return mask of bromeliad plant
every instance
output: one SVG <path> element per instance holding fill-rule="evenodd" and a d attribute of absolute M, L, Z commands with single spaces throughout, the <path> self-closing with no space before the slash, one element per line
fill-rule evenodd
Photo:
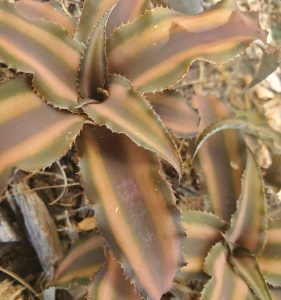
<path fill-rule="evenodd" d="M 189 283 L 195 280 L 208 280 L 201 294 L 201 299 L 272 299 L 276 300 L 280 298 L 281 274 L 280 270 L 281 260 L 280 256 L 281 250 L 279 232 L 280 234 L 280 218 L 268 218 L 262 178 L 259 168 L 251 151 L 248 151 L 247 161 L 242 179 L 242 188 L 237 179 L 241 177 L 241 171 L 244 167 L 243 153 L 245 153 L 245 145 L 242 133 L 248 132 L 243 130 L 245 124 L 239 119 L 229 118 L 230 110 L 221 100 L 214 96 L 196 96 L 193 100 L 194 106 L 198 109 L 201 119 L 199 128 L 203 131 L 198 135 L 196 150 L 206 184 L 211 213 L 200 211 L 186 211 L 182 214 L 185 231 L 187 235 L 185 242 L 185 258 L 189 265 L 181 269 L 176 278 L 178 282 Z M 239 133 L 236 129 L 241 129 Z"/>
<path fill-rule="evenodd" d="M 158 158 L 166 160 L 181 174 L 181 161 L 172 136 L 166 126 L 178 136 L 191 136 L 196 130 L 197 117 L 179 93 L 170 89 L 186 72 L 192 61 L 199 58 L 216 63 L 224 62 L 236 56 L 257 38 L 264 39 L 265 35 L 260 29 L 257 19 L 238 11 L 233 0 L 224 0 L 209 11 L 193 16 L 188 16 L 167 7 L 158 7 L 149 10 L 150 2 L 145 0 L 85 0 L 78 24 L 71 18 L 64 14 L 55 1 L 40 3 L 28 0 L 20 0 L 13 4 L 4 0 L 0 2 L 0 56 L 3 63 L 27 75 L 8 81 L 0 86 L 0 184 L 1 193 L 5 188 L 15 167 L 27 170 L 37 170 L 50 165 L 70 148 L 74 141 L 80 164 L 82 182 L 88 197 L 95 205 L 98 226 L 111 252 L 107 254 L 106 268 L 96 277 L 90 291 L 91 299 L 121 299 L 139 298 L 130 282 L 132 282 L 140 294 L 151 299 L 160 299 L 161 295 L 170 289 L 174 277 L 182 262 L 182 234 L 179 222 L 179 213 L 176 209 L 173 194 L 168 184 L 159 174 L 160 167 Z M 101 251 L 91 253 L 97 260 L 96 266 L 100 266 Z M 101 242 L 94 240 L 90 249 L 100 249 Z M 191 126 L 187 126 L 189 119 Z"/>
<path fill-rule="evenodd" d="M 190 262 L 190 266 L 183 268 L 178 275 L 178 279 L 185 282 L 192 280 L 205 279 L 210 275 L 212 277 L 205 286 L 202 293 L 202 299 L 278 299 L 279 290 L 272 287 L 280 287 L 281 283 L 280 262 L 280 255 L 281 251 L 279 234 L 281 224 L 279 219 L 268 219 L 266 214 L 265 199 L 263 191 L 263 185 L 260 172 L 252 153 L 248 152 L 247 162 L 242 181 L 242 191 L 237 203 L 237 209 L 228 223 L 210 213 L 195 211 L 189 211 L 183 214 L 185 228 L 188 235 L 185 248 L 186 260 Z"/>

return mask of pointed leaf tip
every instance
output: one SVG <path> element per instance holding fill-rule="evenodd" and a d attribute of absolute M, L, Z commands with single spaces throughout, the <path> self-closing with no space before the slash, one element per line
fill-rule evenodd
<path fill-rule="evenodd" d="M 231 227 L 226 233 L 227 239 L 254 254 L 260 254 L 264 246 L 266 237 L 265 234 L 267 226 L 267 220 L 262 178 L 260 172 L 259 168 L 252 153 L 248 149 L 246 166 L 242 180 L 242 189 L 240 197 L 237 203 L 237 209 L 231 219 Z"/>
<path fill-rule="evenodd" d="M 108 252 L 106 266 L 96 275 L 92 283 L 90 284 L 88 298 L 90 300 L 142 300 L 143 298 L 138 294 L 130 280 L 125 278 L 124 273 L 120 264 L 112 254 Z"/>

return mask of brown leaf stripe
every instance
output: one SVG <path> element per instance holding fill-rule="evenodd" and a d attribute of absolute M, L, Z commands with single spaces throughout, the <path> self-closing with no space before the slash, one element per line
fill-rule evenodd
<path fill-rule="evenodd" d="M 245 155 L 245 147 L 240 135 L 235 130 L 228 130 L 209 137 L 200 149 L 198 153 L 200 165 L 205 179 L 209 197 L 214 214 L 228 222 L 231 216 L 236 210 L 236 203 L 241 191 L 241 182 L 240 182 L 244 168 L 244 163 L 242 160 Z M 199 96 L 194 96 L 193 102 L 194 107 L 198 109 L 201 120 L 199 129 L 201 130 L 211 123 L 214 119 L 225 117 L 229 114 L 228 108 L 226 106 L 221 100 L 214 96 Z"/>
<path fill-rule="evenodd" d="M 203 300 L 223 300 L 221 299 L 230 300 L 252 300 L 256 299 L 252 294 L 250 289 L 246 283 L 232 270 L 231 266 L 228 262 L 227 251 L 221 243 L 217 243 L 212 249 L 208 255 L 205 264 L 205 269 L 208 274 L 212 276 L 212 277 L 204 288 L 200 298 Z"/>
<path fill-rule="evenodd" d="M 121 24 L 125 24 L 128 22 L 138 18 L 139 17 L 144 13 L 145 9 L 149 8 L 149 5 L 150 1 L 148 0 L 119 0 L 119 1 L 110 18 L 107 27 L 107 35 L 109 36 L 115 28 L 119 27 Z"/>
<path fill-rule="evenodd" d="M 115 134 L 104 127 L 94 127 L 86 125 L 78 139 L 77 146 L 80 159 L 82 181 L 86 192 L 90 200 L 96 203 L 95 208 L 98 225 L 112 250 L 124 268 L 126 276 L 132 279 L 139 291 L 145 296 L 150 296 L 150 299 L 160 299 L 161 295 L 171 287 L 173 279 L 181 262 L 181 243 L 178 212 L 174 206 L 173 194 L 169 187 L 159 174 L 159 162 L 154 154 L 135 145 L 125 135 Z"/>
<path fill-rule="evenodd" d="M 110 15 L 112 10 L 109 10 L 99 21 L 94 29 L 90 35 L 86 45 L 85 51 L 82 58 L 79 73 L 78 79 L 79 79 L 78 83 L 80 95 L 84 98 L 89 98 L 97 100 L 105 100 L 103 99 L 97 99 L 102 95 L 98 95 L 98 88 L 104 89 L 108 90 L 108 71 L 106 55 L 105 30 L 108 18 Z"/>
<path fill-rule="evenodd" d="M 80 59 L 80 51 L 81 45 L 77 42 L 71 39 L 62 28 L 52 23 L 41 20 L 32 20 L 32 22 L 24 18 L 16 9 L 14 5 L 5 1 L 0 1 L 0 59 L 19 70 L 29 73 L 34 73 L 34 81 L 35 87 L 46 100 L 56 106 L 63 108 L 67 108 L 74 105 L 77 99 L 76 82 L 76 77 Z"/>
<path fill-rule="evenodd" d="M 198 131 L 198 125 L 199 121 L 198 114 L 187 104 L 187 99 L 178 92 L 174 90 L 167 90 L 161 93 L 149 94 L 144 95 L 150 102 L 154 109 L 166 126 L 168 128 L 174 132 L 178 137 L 185 137 L 187 138 L 194 137 Z"/>
<path fill-rule="evenodd" d="M 243 175 L 242 182 L 242 189 L 240 197 L 237 204 L 237 209 L 231 219 L 231 224 L 230 228 L 226 233 L 227 239 L 254 254 L 259 254 L 263 249 L 265 241 L 265 232 L 267 225 L 267 220 L 263 188 L 263 184 L 259 168 L 252 153 L 248 151 L 246 168 Z"/>
<path fill-rule="evenodd" d="M 281 219 L 272 219 L 274 220 L 269 220 L 268 229 L 266 233 L 267 242 L 264 250 L 261 255 L 257 258 L 261 270 L 265 278 L 268 283 L 274 286 L 281 286 Z"/>
<path fill-rule="evenodd" d="M 98 235 L 96 235 L 83 242 L 70 251 L 70 252 L 63 260 L 59 265 L 54 277 L 53 284 L 59 284 L 69 282 L 75 279 L 84 278 L 86 279 L 92 276 L 103 266 L 105 262 L 104 247 L 104 242 L 103 238 Z"/>
<path fill-rule="evenodd" d="M 124 133 L 138 145 L 155 152 L 162 158 L 166 160 L 181 174 L 181 161 L 176 147 L 168 132 L 162 124 L 145 98 L 141 94 L 136 91 L 128 80 L 118 75 L 114 75 L 110 77 L 109 98 L 105 101 L 99 104 L 93 104 L 85 106 L 83 109 L 88 116 L 95 122 L 101 125 L 105 125 L 114 132 L 120 133 Z"/>
<path fill-rule="evenodd" d="M 73 36 L 75 32 L 75 23 L 74 19 L 66 15 L 60 6 L 57 1 L 53 0 L 46 2 L 40 2 L 32 0 L 22 0 L 15 2 L 17 8 L 24 16 L 28 18 L 43 19 L 48 20 L 60 25 L 68 31 Z"/>
<path fill-rule="evenodd" d="M 91 33 L 94 29 L 99 21 L 106 12 L 114 6 L 118 1 L 119 0 L 85 0 L 80 18 L 80 22 L 78 27 L 77 30 L 77 38 L 82 42 L 86 43 Z"/>
<path fill-rule="evenodd" d="M 5 83 L 0 86 L 0 139 L 2 142 L 0 144 L 0 190 L 2 191 L 5 186 L 12 167 L 17 167 L 30 170 L 42 168 L 50 164 L 65 153 L 69 149 L 84 122 L 84 118 L 80 116 L 56 110 L 46 104 L 34 94 L 26 83 L 24 79 L 14 79 Z"/>
<path fill-rule="evenodd" d="M 255 258 L 252 254 L 237 250 L 235 254 L 231 255 L 229 258 L 230 262 L 232 265 L 234 270 L 248 285 L 251 289 L 253 293 L 258 299 L 265 300 L 271 300 L 271 296 L 262 274 L 260 271 L 259 267 Z"/>
<path fill-rule="evenodd" d="M 199 58 L 218 63 L 224 62 L 234 57 L 247 47 L 253 40 L 264 37 L 263 32 L 259 28 L 257 20 L 251 18 L 239 12 L 234 12 L 226 23 L 220 26 L 216 26 L 221 17 L 213 10 L 210 12 L 205 12 L 194 17 L 187 16 L 176 12 L 166 8 L 157 8 L 145 13 L 145 15 L 136 21 L 119 28 L 111 37 L 108 44 L 110 69 L 112 73 L 119 73 L 132 80 L 135 86 L 144 92 L 154 92 L 169 87 L 181 78 L 186 72 L 192 61 Z M 229 10 L 224 10 L 227 15 L 229 15 Z"/>
<path fill-rule="evenodd" d="M 177 278 L 181 281 L 187 283 L 194 280 L 206 279 L 207 277 L 203 270 L 204 260 L 212 246 L 217 242 L 222 239 L 222 235 L 219 233 L 225 228 L 225 223 L 214 215 L 203 212 L 195 211 L 187 211 L 182 214 L 183 224 L 187 237 L 184 243 L 184 248 L 185 260 L 187 263 L 186 267 L 181 268 L 179 273 L 177 274 Z"/>
<path fill-rule="evenodd" d="M 139 296 L 134 287 L 130 282 L 130 280 L 125 278 L 125 276 L 120 264 L 112 254 L 108 252 L 106 266 L 105 268 L 95 276 L 94 280 L 91 284 L 89 288 L 89 292 L 88 297 L 89 300 L 140 300 L 143 298 Z"/>

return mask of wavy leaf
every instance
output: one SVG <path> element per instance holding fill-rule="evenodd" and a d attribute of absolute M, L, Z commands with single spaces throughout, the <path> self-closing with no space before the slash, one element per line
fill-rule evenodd
<path fill-rule="evenodd" d="M 61 26 L 67 30 L 73 36 L 75 32 L 75 19 L 65 14 L 65 13 L 57 1 L 51 0 L 47 2 L 40 2 L 32 0 L 22 0 L 15 2 L 17 8 L 26 18 L 35 19 L 44 19 L 55 23 Z"/>
<path fill-rule="evenodd" d="M 78 139 L 77 146 L 80 159 L 82 181 L 89 199 L 95 203 L 97 223 L 114 254 L 124 267 L 125 275 L 130 278 L 142 295 L 148 296 L 152 299 L 159 299 L 162 294 L 170 289 L 174 277 L 181 262 L 181 242 L 178 212 L 174 205 L 173 192 L 159 174 L 160 165 L 157 158 L 154 154 L 135 145 L 124 135 L 115 134 L 104 127 L 94 127 L 86 125 Z"/>
<path fill-rule="evenodd" d="M 236 248 L 234 253 L 230 255 L 229 259 L 235 271 L 240 277 L 244 279 L 253 292 L 257 299 L 268 300 L 272 299 L 268 288 L 266 284 L 262 274 L 260 270 L 255 257 L 250 253 L 242 249 Z"/>
<path fill-rule="evenodd" d="M 250 300 L 254 300 L 255 298 L 252 294 L 250 289 L 246 283 L 240 277 L 236 275 L 228 261 L 228 254 L 225 248 L 221 243 L 217 243 L 211 250 L 207 257 L 205 264 L 205 269 L 208 274 L 212 277 L 204 288 L 200 298 L 203 300 L 214 300 L 231 299 Z"/>
<path fill-rule="evenodd" d="M 270 127 L 267 123 L 264 117 L 260 115 L 255 113 L 243 112 L 240 111 L 237 115 L 237 117 L 231 118 L 218 119 L 213 122 L 206 127 L 198 136 L 197 141 L 196 149 L 193 156 L 196 156 L 199 150 L 206 141 L 215 134 L 225 130 L 230 129 L 240 130 L 246 133 L 257 137 L 265 141 L 269 141 L 272 145 L 272 149 L 275 154 L 281 154 L 281 134 Z"/>
<path fill-rule="evenodd" d="M 204 176 L 208 193 L 208 197 L 214 214 L 228 222 L 231 216 L 236 211 L 236 203 L 241 191 L 241 179 L 244 166 L 245 147 L 241 137 L 237 132 L 229 130 L 212 136 L 216 130 L 212 128 L 212 121 L 218 118 L 229 116 L 229 109 L 221 100 L 214 96 L 202 96 L 198 95 L 193 98 L 193 106 L 198 109 L 201 119 L 199 129 L 200 131 L 207 126 L 198 137 L 196 150 L 194 156 L 198 153 L 200 165 Z"/>
<path fill-rule="evenodd" d="M 156 0 L 156 3 L 159 5 L 166 6 L 180 12 L 188 14 L 196 14 L 201 12 L 204 10 L 202 0 Z"/>
<path fill-rule="evenodd" d="M 89 288 L 89 292 L 88 297 L 89 300 L 140 300 L 143 298 L 138 295 L 134 287 L 131 283 L 129 279 L 126 279 L 123 271 L 120 264 L 112 254 L 108 252 L 106 265 L 101 272 L 98 273 L 95 277 Z"/>
<path fill-rule="evenodd" d="M 244 249 L 246 249 L 251 253 L 259 255 L 264 247 L 266 237 L 265 233 L 267 226 L 267 220 L 265 202 L 265 197 L 263 189 L 263 184 L 261 174 L 258 166 L 252 153 L 248 149 L 247 162 L 242 181 L 242 189 L 240 197 L 237 203 L 237 211 L 232 215 L 230 229 L 225 234 L 226 238 L 231 242 L 238 245 Z"/>
<path fill-rule="evenodd" d="M 281 62 L 281 51 L 278 47 L 268 46 L 264 51 L 263 49 L 263 54 L 257 71 L 252 80 L 247 87 L 248 90 L 264 80 L 265 79 L 277 69 Z"/>
<path fill-rule="evenodd" d="M 81 116 L 57 110 L 46 104 L 37 96 L 32 91 L 24 79 L 14 79 L 0 85 L 0 140 L 5 142 L 0 143 L 0 190 L 2 191 L 7 183 L 7 181 L 13 167 L 22 168 L 28 170 L 34 170 L 48 166 L 61 156 L 65 154 L 72 144 L 79 131 L 85 119 Z"/>
<path fill-rule="evenodd" d="M 189 106 L 186 99 L 178 92 L 174 90 L 167 90 L 162 92 L 152 94 L 146 94 L 145 96 L 150 102 L 154 109 L 166 126 L 168 128 L 175 133 L 176 137 L 181 137 L 190 138 L 195 136 L 198 130 L 198 126 L 199 120 L 197 113 Z"/>
<path fill-rule="evenodd" d="M 80 60 L 81 45 L 77 42 L 69 37 L 66 31 L 59 26 L 53 23 L 42 20 L 29 20 L 23 17 L 23 15 L 17 11 L 14 5 L 5 1 L 0 1 L 0 60 L 12 67 L 24 72 L 34 74 L 34 86 L 45 100 L 55 106 L 62 108 L 68 108 L 75 105 L 77 99 L 76 82 L 76 76 Z"/>
<path fill-rule="evenodd" d="M 130 138 L 138 145 L 155 152 L 160 156 L 166 160 L 181 174 L 181 163 L 179 155 L 175 145 L 165 128 L 157 117 L 149 104 L 143 96 L 135 90 L 128 80 L 118 75 L 114 75 L 110 77 L 109 96 L 103 103 L 86 105 L 83 109 L 86 114 L 95 122 L 101 125 L 105 125 L 114 132 L 127 134 L 126 135 Z"/>
<path fill-rule="evenodd" d="M 266 234 L 267 242 L 264 250 L 261 255 L 257 258 L 261 270 L 267 282 L 268 283 L 274 286 L 281 286 L 281 219 L 273 219 L 269 220 L 268 229 Z"/>
<path fill-rule="evenodd" d="M 69 282 L 75 279 L 87 279 L 92 276 L 103 266 L 105 262 L 104 247 L 104 239 L 97 234 L 87 240 L 82 242 L 77 246 L 73 249 L 70 252 L 63 260 L 59 265 L 57 269 L 54 277 L 53 284 L 60 284 L 64 283 Z"/>
<path fill-rule="evenodd" d="M 189 211 L 182 213 L 182 221 L 187 237 L 184 243 L 184 247 L 185 259 L 187 263 L 187 266 L 183 267 L 177 275 L 177 278 L 181 281 L 187 283 L 194 280 L 201 280 L 207 278 L 206 274 L 203 269 L 204 262 L 207 255 L 212 246 L 222 239 L 221 231 L 223 231 L 226 224 L 221 220 L 215 216 L 204 212 L 196 211 Z"/>
<path fill-rule="evenodd" d="M 106 55 L 106 42 L 105 44 L 106 35 L 105 30 L 108 19 L 111 13 L 113 8 L 112 8 L 101 18 L 94 29 L 91 33 L 86 45 L 81 62 L 78 78 L 78 86 L 80 94 L 83 98 L 88 98 L 98 100 L 103 100 L 107 96 L 101 93 L 99 89 L 103 90 L 108 88 L 108 69 Z"/>
<path fill-rule="evenodd" d="M 145 10 L 149 8 L 150 0 L 119 0 L 117 5 L 112 14 L 109 20 L 107 27 L 107 35 L 109 36 L 115 28 L 119 27 L 121 24 L 125 24 L 130 21 L 132 21 L 140 17 L 145 11 Z"/>
<path fill-rule="evenodd" d="M 259 27 L 257 18 L 254 19 L 248 15 L 237 11 L 232 13 L 232 9 L 217 7 L 214 9 L 195 16 L 188 16 L 166 8 L 159 7 L 146 12 L 142 17 L 135 21 L 117 29 L 109 40 L 108 47 L 110 72 L 121 74 L 133 81 L 134 85 L 143 92 L 153 92 L 165 89 L 170 87 L 180 79 L 187 71 L 192 61 L 196 59 L 202 59 L 217 63 L 225 62 L 233 58 L 243 51 L 253 40 L 266 38 L 264 34 Z M 226 23 L 221 23 L 223 19 Z"/>

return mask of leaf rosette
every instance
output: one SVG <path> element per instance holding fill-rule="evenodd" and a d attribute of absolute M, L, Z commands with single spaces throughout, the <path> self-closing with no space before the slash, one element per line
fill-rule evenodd
<path fill-rule="evenodd" d="M 159 158 L 167 161 L 181 174 L 181 160 L 171 131 L 178 136 L 191 137 L 196 133 L 198 117 L 180 94 L 171 88 L 185 73 L 194 59 L 203 59 L 217 63 L 222 63 L 236 56 L 254 40 L 265 37 L 259 26 L 257 19 L 234 9 L 231 1 L 223 1 L 211 10 L 195 16 L 189 16 L 171 9 L 160 7 L 148 10 L 149 1 L 107 0 L 86 0 L 77 26 L 75 19 L 65 14 L 55 1 L 44 3 L 22 0 L 14 4 L 4 0 L 0 2 L 0 58 L 3 63 L 25 74 L 21 77 L 3 83 L 0 87 L 0 139 L 5 142 L 0 144 L 0 188 L 2 193 L 16 168 L 32 171 L 49 166 L 68 151 L 74 143 L 79 159 L 82 181 L 87 196 L 95 205 L 97 222 L 110 250 L 106 265 L 96 278 L 93 285 L 92 299 L 104 299 L 105 287 L 109 280 L 113 280 L 111 293 L 107 295 L 107 299 L 123 299 L 122 295 L 138 297 L 135 287 L 142 296 L 160 300 L 161 295 L 170 289 L 175 275 L 182 263 L 182 233 L 173 194 L 169 185 L 160 175 Z M 55 279 L 75 277 L 79 255 L 74 253 L 64 261 Z M 103 260 L 100 250 L 100 240 L 93 239 L 92 248 L 89 242 L 77 252 L 88 257 L 91 250 Z M 94 260 L 94 267 L 89 269 L 82 263 L 85 272 L 93 272 L 103 264 Z"/>

